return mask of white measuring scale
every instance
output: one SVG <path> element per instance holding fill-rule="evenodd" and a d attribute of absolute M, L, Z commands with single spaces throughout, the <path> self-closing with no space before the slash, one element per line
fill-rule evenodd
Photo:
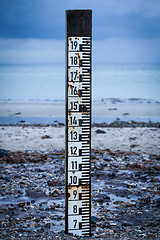
<path fill-rule="evenodd" d="M 66 232 L 81 236 L 91 236 L 91 186 L 90 166 L 91 146 L 91 37 L 83 37 L 69 36 L 67 44 L 67 87 L 66 100 L 67 104 L 66 111 L 66 151 L 66 211 Z"/>

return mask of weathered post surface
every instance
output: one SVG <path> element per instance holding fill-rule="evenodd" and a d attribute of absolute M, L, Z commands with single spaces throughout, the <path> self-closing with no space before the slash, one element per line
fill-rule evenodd
<path fill-rule="evenodd" d="M 92 35 L 92 10 L 67 10 L 66 13 L 66 84 L 66 182 L 66 186 L 65 227 L 65 232 L 81 236 L 91 236 L 91 172 L 90 168 L 91 150 L 91 57 Z"/>

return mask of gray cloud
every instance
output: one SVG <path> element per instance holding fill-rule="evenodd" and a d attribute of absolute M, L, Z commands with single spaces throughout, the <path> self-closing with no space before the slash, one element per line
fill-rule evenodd
<path fill-rule="evenodd" d="M 28 0 L 0 0 L 0 36 L 7 38 L 32 38 L 55 39 L 64 39 L 65 35 L 65 9 L 84 9 L 89 8 L 93 10 L 93 34 L 95 39 L 103 39 L 110 37 L 147 38 L 160 38 L 160 0 L 133 0 L 135 1 L 127 0 L 76 0 L 36 0 L 32 1 Z"/>
<path fill-rule="evenodd" d="M 159 17 L 160 15 L 160 1 L 158 0 L 133 0 L 135 1 L 127 0 L 94 0 L 96 1 L 90 0 L 83 0 L 79 1 L 72 0 L 68 1 L 70 7 L 76 6 L 77 8 L 81 8 L 83 5 L 83 8 L 91 8 L 96 12 L 100 14 L 105 12 L 105 13 L 110 15 L 112 14 L 116 15 L 120 15 L 137 14 L 142 15 L 146 17 Z"/>
<path fill-rule="evenodd" d="M 0 63 L 55 63 L 64 64 L 65 54 L 65 9 L 93 9 L 93 49 L 94 63 L 123 62 L 160 62 L 160 11 L 160 0 L 86 0 L 32 0 L 0 0 L 0 59 Z"/>

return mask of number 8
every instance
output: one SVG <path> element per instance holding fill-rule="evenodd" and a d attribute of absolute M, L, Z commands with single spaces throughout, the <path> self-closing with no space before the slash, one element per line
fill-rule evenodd
<path fill-rule="evenodd" d="M 73 208 L 73 212 L 76 213 L 77 213 L 77 205 L 74 205 Z"/>

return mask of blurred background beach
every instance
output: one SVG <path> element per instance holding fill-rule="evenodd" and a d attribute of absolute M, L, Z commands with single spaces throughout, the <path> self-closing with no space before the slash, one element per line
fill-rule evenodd
<path fill-rule="evenodd" d="M 160 96 L 159 92 L 160 86 L 160 64 L 109 64 L 107 65 L 99 65 L 93 66 L 92 93 L 92 108 L 93 122 L 109 122 L 113 121 L 117 118 L 124 120 L 149 121 L 160 121 Z M 0 64 L 0 81 L 1 85 L 0 92 L 0 123 L 16 123 L 22 120 L 33 123 L 52 123 L 57 120 L 64 123 L 65 115 L 65 65 L 43 64 L 22 65 Z"/>
<path fill-rule="evenodd" d="M 96 101 L 104 99 L 137 100 L 148 100 L 160 102 L 160 96 L 159 92 L 160 88 L 160 64 L 112 64 L 108 65 L 99 65 L 93 66 L 93 73 L 92 71 L 93 79 L 93 101 Z M 38 101 L 64 101 L 65 97 L 65 65 L 49 65 L 45 64 L 37 65 L 18 65 L 0 65 L 0 77 L 1 81 L 0 96 L 0 101 L 18 101 L 22 102 L 31 101 L 35 102 Z"/>

